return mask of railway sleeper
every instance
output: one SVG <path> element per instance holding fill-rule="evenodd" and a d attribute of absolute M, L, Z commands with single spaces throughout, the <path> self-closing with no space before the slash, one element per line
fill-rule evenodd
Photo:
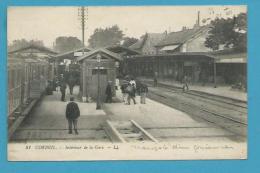
<path fill-rule="evenodd" d="M 103 128 L 104 128 L 105 132 L 112 142 L 119 143 L 124 143 L 136 141 L 135 142 L 141 141 L 152 142 L 158 142 L 155 138 L 140 126 L 139 124 L 132 120 L 128 121 L 111 121 L 107 120 Z"/>

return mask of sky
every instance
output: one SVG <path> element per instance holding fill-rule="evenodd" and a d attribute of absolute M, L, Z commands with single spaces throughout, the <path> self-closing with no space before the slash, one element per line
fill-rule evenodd
<path fill-rule="evenodd" d="M 196 22 L 199 10 L 200 12 L 200 22 L 202 23 L 203 19 L 210 19 L 206 22 L 209 22 L 218 16 L 225 18 L 247 11 L 247 6 L 119 6 L 110 7 L 100 6 L 93 7 L 86 7 L 88 10 L 88 18 L 86 22 L 85 37 L 86 42 L 95 29 L 96 28 L 101 28 L 110 27 L 116 23 L 126 36 L 138 38 L 147 32 L 150 33 L 161 33 L 166 31 L 170 32 L 182 30 L 183 25 L 191 29 Z M 7 17 L 7 39 L 9 44 L 14 40 L 23 38 L 29 40 L 43 40 L 44 45 L 51 48 L 57 37 L 62 36 L 72 36 L 82 38 L 81 26 L 78 14 L 78 7 L 75 6 L 71 7 L 64 7 L 9 7 Z"/>

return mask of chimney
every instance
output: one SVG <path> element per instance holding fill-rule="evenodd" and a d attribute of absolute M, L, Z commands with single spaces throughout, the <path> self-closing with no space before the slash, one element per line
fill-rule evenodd
<path fill-rule="evenodd" d="M 188 27 L 184 26 L 182 27 L 182 31 L 187 30 L 187 28 Z"/>
<path fill-rule="evenodd" d="M 165 33 L 166 36 L 167 34 L 167 30 L 166 29 L 164 33 Z"/>
<path fill-rule="evenodd" d="M 200 26 L 200 11 L 198 11 L 197 15 L 197 19 L 195 24 L 194 24 L 193 28 L 199 28 Z"/>

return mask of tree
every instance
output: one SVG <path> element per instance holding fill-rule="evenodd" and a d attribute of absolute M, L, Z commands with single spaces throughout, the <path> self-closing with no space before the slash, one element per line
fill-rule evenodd
<path fill-rule="evenodd" d="M 233 48 L 236 50 L 241 51 L 245 51 L 247 48 L 247 16 L 245 13 L 241 13 L 237 16 L 232 17 L 234 18 L 222 19 L 224 18 L 218 18 L 211 22 L 211 26 L 210 28 L 208 37 L 207 37 L 205 42 L 205 46 L 210 48 L 214 50 L 218 50 L 220 46 L 220 45 L 224 45 L 225 48 Z"/>
<path fill-rule="evenodd" d="M 90 47 L 94 48 L 103 47 L 114 45 L 119 45 L 123 38 L 123 33 L 119 28 L 117 25 L 113 25 L 115 26 L 104 28 L 106 29 L 99 28 L 95 29 L 94 33 L 90 36 L 89 40 L 88 40 Z"/>
<path fill-rule="evenodd" d="M 81 39 L 80 41 L 77 37 L 73 37 L 59 36 L 61 37 L 57 37 L 55 41 L 54 50 L 60 53 L 61 53 L 77 49 L 83 47 L 83 45 L 81 41 Z"/>
<path fill-rule="evenodd" d="M 123 40 L 122 46 L 127 47 L 128 47 L 137 42 L 139 40 L 137 38 L 131 37 L 125 37 Z"/>
<path fill-rule="evenodd" d="M 21 48 L 23 48 L 31 45 L 44 46 L 44 44 L 42 40 L 32 40 L 28 41 L 25 39 L 22 39 L 18 40 L 13 40 L 13 41 L 8 47 L 8 51 L 12 51 L 17 50 Z"/>

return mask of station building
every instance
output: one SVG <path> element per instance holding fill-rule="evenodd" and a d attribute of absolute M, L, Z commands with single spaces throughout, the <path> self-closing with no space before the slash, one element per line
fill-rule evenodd
<path fill-rule="evenodd" d="M 232 49 L 222 49 L 215 51 L 205 46 L 204 43 L 208 35 L 210 29 L 209 25 L 200 26 L 197 22 L 191 30 L 184 27 L 181 31 L 176 32 L 172 32 L 168 34 L 155 44 L 153 45 L 149 39 L 149 34 L 148 33 L 146 39 L 141 38 L 138 42 L 130 47 L 142 53 L 139 55 L 129 56 L 126 61 L 126 65 L 127 73 L 136 76 L 153 77 L 156 72 L 159 78 L 163 78 L 175 80 L 181 82 L 185 74 L 191 83 L 198 83 L 233 84 L 242 80 L 244 83 L 246 79 L 247 63 L 247 56 L 246 52 L 243 52 Z M 136 46 L 140 44 L 140 48 Z M 150 45 L 150 51 L 148 50 Z"/>

